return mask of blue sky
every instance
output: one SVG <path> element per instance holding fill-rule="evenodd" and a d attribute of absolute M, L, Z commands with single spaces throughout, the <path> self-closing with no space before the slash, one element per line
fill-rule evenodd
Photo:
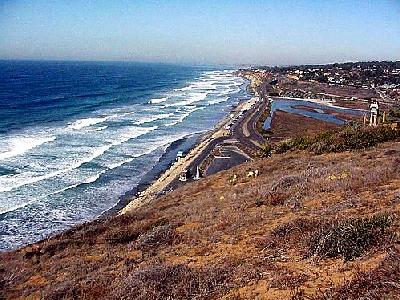
<path fill-rule="evenodd" d="M 119 0 L 102 1 L 56 0 L 15 1 L 0 0 L 0 58 L 87 60 L 117 60 L 192 63 L 252 64 L 279 65 L 364 60 L 400 60 L 400 0 L 296 0 L 291 1 L 277 0 L 264 1 L 258 0 L 237 1 L 233 0 L 192 1 L 168 0 L 163 1 Z"/>

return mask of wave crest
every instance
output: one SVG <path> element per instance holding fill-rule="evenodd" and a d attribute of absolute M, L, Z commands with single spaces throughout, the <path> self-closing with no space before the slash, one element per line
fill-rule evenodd
<path fill-rule="evenodd" d="M 0 160 L 4 160 L 7 159 L 24 154 L 26 152 L 41 145 L 55 140 L 56 138 L 55 136 L 51 136 L 49 137 L 18 137 L 12 138 L 10 142 L 9 141 L 8 151 L 2 152 L 0 154 Z"/>
<path fill-rule="evenodd" d="M 103 117 L 97 118 L 99 117 L 93 118 L 88 118 L 80 119 L 68 125 L 68 128 L 71 129 L 75 130 L 79 130 L 83 128 L 107 121 L 110 117 L 111 116 L 106 116 L 108 117 Z"/>

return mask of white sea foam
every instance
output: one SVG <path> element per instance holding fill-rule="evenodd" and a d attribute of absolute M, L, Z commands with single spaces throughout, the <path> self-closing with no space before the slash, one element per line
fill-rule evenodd
<path fill-rule="evenodd" d="M 54 177 L 80 167 L 82 165 L 91 161 L 102 154 L 111 147 L 111 144 L 96 148 L 91 154 L 91 155 L 81 160 L 76 162 L 70 166 L 64 169 L 59 170 L 46 174 L 38 176 L 34 176 L 30 178 L 21 178 L 24 180 L 19 180 L 15 182 L 11 179 L 11 184 L 3 186 L 4 185 L 0 185 L 0 192 L 8 192 L 16 188 L 27 185 L 31 184 L 47 179 Z M 13 179 L 11 176 L 7 178 Z"/>
<path fill-rule="evenodd" d="M 86 157 L 81 160 L 76 161 L 71 163 L 68 167 L 53 172 L 38 176 L 34 176 L 27 178 L 14 178 L 17 176 L 4 176 L 0 177 L 0 192 L 8 192 L 20 187 L 31 184 L 57 176 L 71 171 L 78 168 L 84 164 L 90 162 L 103 154 L 112 147 L 117 146 L 121 144 L 126 142 L 131 139 L 136 138 L 149 132 L 156 129 L 157 125 L 152 127 L 137 127 L 131 128 L 125 132 L 120 133 L 119 136 L 120 138 L 112 142 L 102 146 L 96 148 Z"/>
<path fill-rule="evenodd" d="M 236 93 L 240 91 L 240 88 L 235 88 L 237 89 L 229 89 L 221 92 L 220 94 L 225 95 Z"/>
<path fill-rule="evenodd" d="M 181 122 L 178 120 L 171 122 L 164 125 L 164 126 L 168 127 L 173 126 Z"/>
<path fill-rule="evenodd" d="M 112 116 L 107 116 L 105 117 L 98 117 L 90 118 L 80 119 L 68 125 L 69 130 L 70 129 L 79 130 L 83 128 L 107 121 Z"/>
<path fill-rule="evenodd" d="M 111 170 L 121 166 L 132 161 L 137 158 L 144 155 L 149 154 L 155 150 L 159 147 L 159 145 L 155 145 L 157 146 L 149 147 L 146 151 L 131 155 L 130 157 L 126 159 L 112 164 L 108 164 L 107 167 L 107 168 Z"/>
<path fill-rule="evenodd" d="M 169 118 L 169 117 L 173 116 L 173 113 L 167 113 L 165 114 L 161 114 L 150 116 L 146 116 L 141 118 L 137 121 L 134 122 L 135 125 L 139 125 L 147 123 L 149 123 L 153 122 L 157 120 Z"/>
<path fill-rule="evenodd" d="M 196 107 L 183 114 L 177 119 L 172 122 L 163 125 L 167 127 L 168 127 L 176 125 L 183 122 L 189 115 L 198 110 L 201 110 L 206 108 L 204 107 Z"/>
<path fill-rule="evenodd" d="M 163 102 L 167 101 L 168 97 L 164 97 L 162 98 L 156 98 L 149 101 L 149 103 L 154 104 L 162 103 Z"/>
<path fill-rule="evenodd" d="M 138 157 L 136 156 L 132 156 L 124 160 L 114 163 L 107 165 L 108 169 L 110 169 L 111 170 L 121 166 L 124 164 L 128 163 L 132 161 L 136 158 Z"/>
<path fill-rule="evenodd" d="M 6 142 L 7 146 L 6 147 L 6 151 L 0 153 L 0 160 L 4 160 L 7 159 L 24 154 L 26 152 L 41 145 L 55 140 L 56 138 L 55 136 L 43 137 L 33 137 L 22 136 L 20 137 L 13 137 L 10 141 Z"/>
<path fill-rule="evenodd" d="M 212 78 L 211 76 L 208 76 L 199 78 L 195 81 L 191 82 L 186 86 L 182 88 L 172 90 L 175 92 L 185 92 L 195 90 L 214 90 L 217 88 L 215 84 L 220 83 L 220 78 Z"/>
<path fill-rule="evenodd" d="M 116 146 L 126 142 L 131 139 L 136 138 L 140 136 L 148 133 L 158 128 L 158 126 L 154 126 L 150 127 L 135 127 L 131 129 L 129 129 L 125 132 L 120 133 L 119 136 L 121 137 L 120 139 L 115 141 L 110 145 L 115 146 Z"/>
<path fill-rule="evenodd" d="M 208 93 L 209 92 L 194 92 L 189 94 L 186 100 L 180 101 L 166 105 L 165 106 L 165 107 L 176 106 L 186 106 L 203 100 L 207 97 Z"/>
<path fill-rule="evenodd" d="M 211 100 L 207 102 L 209 105 L 213 105 L 219 103 L 227 101 L 230 98 L 228 97 L 224 97 L 222 98 L 218 98 Z"/>
<path fill-rule="evenodd" d="M 101 175 L 105 173 L 105 169 L 99 173 L 93 176 L 89 177 L 78 183 L 64 187 L 64 188 L 54 191 L 50 193 L 45 196 L 36 198 L 26 202 L 10 207 L 6 208 L 2 210 L 0 208 L 0 215 L 6 213 L 18 210 L 41 200 L 47 197 L 55 195 L 74 188 L 82 184 L 87 184 L 95 182 Z"/>
<path fill-rule="evenodd" d="M 127 163 L 131 162 L 137 158 L 151 153 L 157 149 L 161 147 L 165 148 L 173 142 L 187 136 L 187 132 L 182 134 L 174 135 L 166 137 L 160 137 L 157 139 L 150 142 L 148 142 L 148 146 L 145 151 L 144 151 L 134 154 L 127 158 L 118 162 L 110 164 L 107 164 L 106 167 L 111 170 L 121 166 Z"/>
<path fill-rule="evenodd" d="M 15 211 L 19 209 L 23 208 L 33 203 L 38 201 L 40 199 L 33 199 L 27 202 L 21 203 L 17 205 L 10 207 L 0 207 L 0 215 L 10 212 Z"/>
<path fill-rule="evenodd" d="M 46 196 L 50 196 L 61 193 L 68 190 L 75 188 L 83 184 L 87 184 L 95 182 L 96 180 L 100 178 L 100 176 L 106 172 L 106 170 L 102 170 L 102 171 L 92 176 L 88 177 L 81 181 L 75 184 L 67 186 L 63 188 L 50 193 Z"/>
<path fill-rule="evenodd" d="M 197 82 L 190 85 L 191 89 L 204 90 L 214 90 L 216 89 L 216 85 L 214 85 L 218 83 L 218 80 L 213 80 L 205 79 L 207 80 Z"/>

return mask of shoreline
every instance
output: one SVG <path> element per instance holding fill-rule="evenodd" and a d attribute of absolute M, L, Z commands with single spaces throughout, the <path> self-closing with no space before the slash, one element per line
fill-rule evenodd
<path fill-rule="evenodd" d="M 199 141 L 206 132 L 196 132 L 198 133 L 189 134 L 171 143 L 165 150 L 165 151 L 154 166 L 146 173 L 142 177 L 136 186 L 132 189 L 128 191 L 123 195 L 118 198 L 118 202 L 112 207 L 104 211 L 99 217 L 100 218 L 109 217 L 117 215 L 124 207 L 128 205 L 132 198 L 136 198 L 139 193 L 145 190 L 165 172 L 175 162 L 176 154 L 179 150 L 183 150 L 185 152 L 190 151 Z"/>
<path fill-rule="evenodd" d="M 224 127 L 232 121 L 232 114 L 236 115 L 241 112 L 243 108 L 244 108 L 254 101 L 254 96 L 249 93 L 250 98 L 239 102 L 237 105 L 233 106 L 229 112 L 210 130 L 201 135 L 198 140 L 185 156 L 185 157 L 175 162 L 164 171 L 159 174 L 158 178 L 149 183 L 143 191 L 139 191 L 134 197 L 127 199 L 126 204 L 116 213 L 119 215 L 130 213 L 135 209 L 148 203 L 155 199 L 163 193 L 185 169 L 189 169 L 194 162 L 206 151 L 209 146 L 220 139 L 228 137 L 230 133 L 228 129 Z"/>
<path fill-rule="evenodd" d="M 41 241 L 56 236 L 77 226 L 81 226 L 94 221 L 111 218 L 125 213 L 145 204 L 154 199 L 167 192 L 171 183 L 178 178 L 182 170 L 189 167 L 207 147 L 211 146 L 213 142 L 217 142 L 216 138 L 227 137 L 223 134 L 229 134 L 229 130 L 223 130 L 226 123 L 232 121 L 230 117 L 232 113 L 239 111 L 241 107 L 253 97 L 248 90 L 249 81 L 245 80 L 240 86 L 243 94 L 233 97 L 230 103 L 225 104 L 221 115 L 212 121 L 216 123 L 212 128 L 188 133 L 169 144 L 164 149 L 160 148 L 161 155 L 151 169 L 138 178 L 138 181 L 133 183 L 125 193 L 116 197 L 115 202 L 109 207 L 98 213 L 98 215 L 90 219 L 84 219 L 77 223 L 64 229 L 53 231 L 45 236 L 36 241 L 20 244 L 4 251 L 12 251 Z M 182 151 L 187 155 L 178 162 L 175 162 L 177 151 Z"/>

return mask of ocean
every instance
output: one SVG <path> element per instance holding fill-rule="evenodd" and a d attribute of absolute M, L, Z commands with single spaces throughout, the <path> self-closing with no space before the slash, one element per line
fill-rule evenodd
<path fill-rule="evenodd" d="M 246 83 L 244 79 L 235 76 L 232 69 L 208 66 L 187 66 L 117 62 L 0 61 L 0 251 L 10 250 L 41 239 L 77 224 L 92 220 L 113 208 L 125 197 L 134 191 L 145 175 L 161 165 L 165 168 L 175 157 L 166 155 L 168 149 L 184 150 L 193 145 L 195 136 L 211 129 L 229 112 L 232 106 L 249 97 L 245 90 Z"/>

